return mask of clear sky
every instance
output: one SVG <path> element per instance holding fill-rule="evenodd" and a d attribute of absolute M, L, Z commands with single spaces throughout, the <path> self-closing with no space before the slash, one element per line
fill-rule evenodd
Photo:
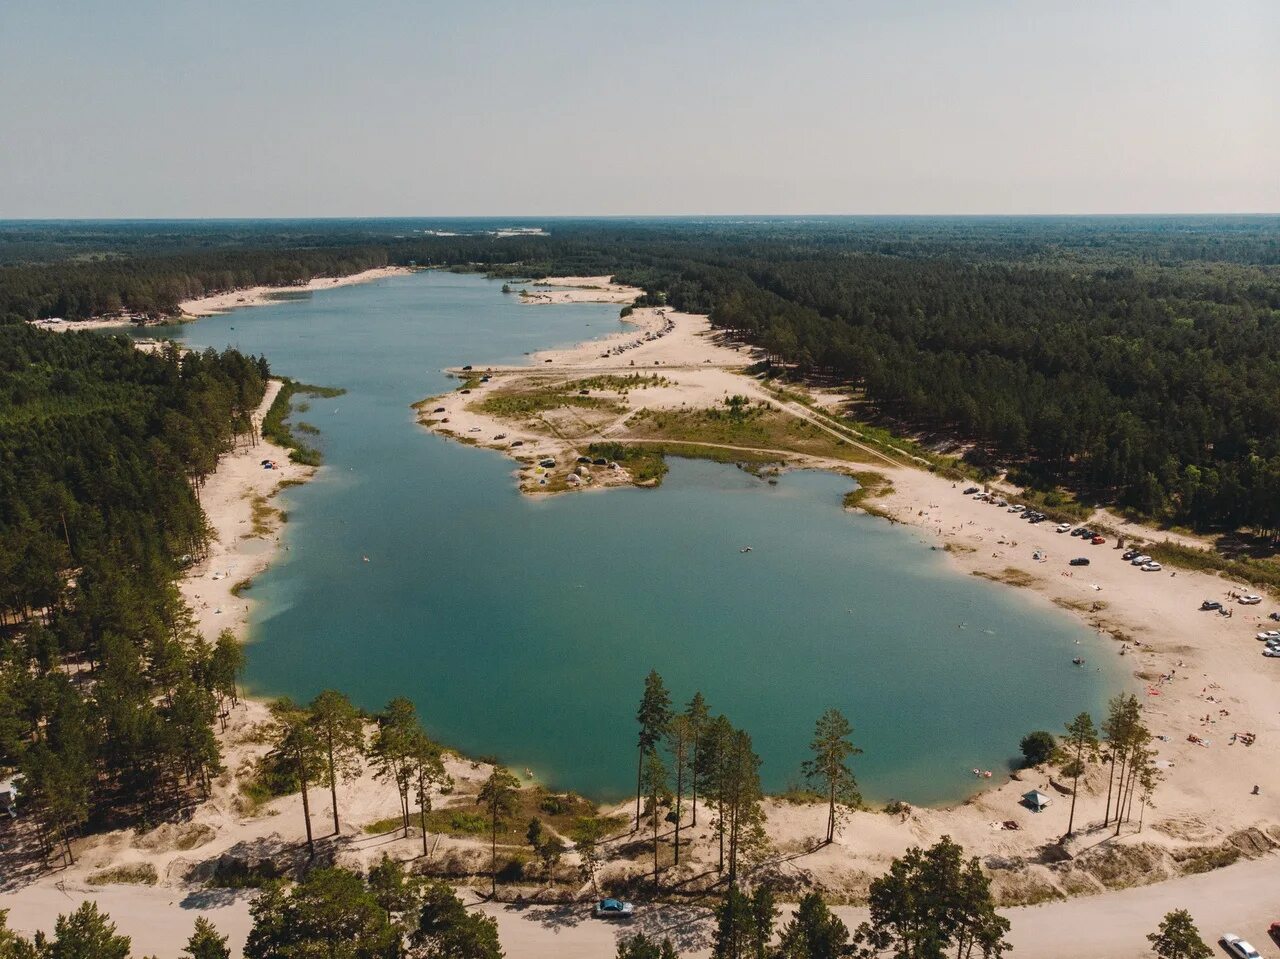
<path fill-rule="evenodd" d="M 1280 212 L 1280 0 L 932 0 L 531 2 L 355 0 L 0 0 L 0 217 L 502 215 L 530 214 Z"/>

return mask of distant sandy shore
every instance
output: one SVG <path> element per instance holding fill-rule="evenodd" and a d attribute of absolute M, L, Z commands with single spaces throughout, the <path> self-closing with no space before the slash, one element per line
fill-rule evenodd
<path fill-rule="evenodd" d="M 182 302 L 179 306 L 181 313 L 177 319 L 191 319 L 227 312 L 242 307 L 267 305 L 291 294 L 311 292 L 369 282 L 391 276 L 412 272 L 410 268 L 387 266 L 339 277 L 317 277 L 304 284 L 285 286 L 257 286 L 224 292 Z M 135 318 L 114 316 L 71 321 L 59 319 L 43 319 L 30 321 L 32 326 L 56 332 L 95 330 L 155 325 L 172 322 L 176 319 L 168 316 L 159 321 L 138 322 Z"/>
<path fill-rule="evenodd" d="M 305 284 L 293 286 L 258 286 L 216 294 L 183 302 L 180 306 L 183 314 L 189 317 L 200 317 L 226 312 L 243 307 L 266 305 L 276 301 L 282 296 L 303 292 L 312 292 L 363 283 L 412 272 L 408 267 L 387 266 L 339 277 L 316 277 Z"/>

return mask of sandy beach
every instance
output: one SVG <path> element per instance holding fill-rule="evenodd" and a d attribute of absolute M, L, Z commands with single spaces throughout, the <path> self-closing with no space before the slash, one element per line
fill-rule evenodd
<path fill-rule="evenodd" d="M 237 585 L 251 581 L 268 567 L 279 548 L 280 510 L 271 501 L 282 488 L 310 479 L 317 470 L 290 461 L 288 449 L 262 438 L 253 445 L 242 444 L 222 458 L 200 492 L 200 503 L 214 534 L 207 556 L 188 569 L 179 584 L 180 591 L 194 615 L 197 629 L 211 643 L 222 630 L 229 629 L 243 640 L 253 600 L 250 589 L 235 596 Z M 256 431 L 283 384 L 278 380 L 271 380 L 254 419 Z M 271 460 L 272 469 L 262 467 L 262 460 Z"/>
<path fill-rule="evenodd" d="M 258 286 L 237 290 L 233 290 L 183 302 L 181 308 L 183 315 L 189 317 L 201 317 L 245 307 L 266 305 L 281 296 L 304 292 L 310 292 L 369 282 L 391 276 L 412 272 L 408 267 L 387 266 L 339 277 L 315 277 L 305 284 L 284 287 L 272 286 Z"/>
<path fill-rule="evenodd" d="M 269 304 L 282 296 L 313 292 L 368 282 L 413 271 L 406 267 L 387 266 L 339 277 L 317 277 L 304 284 L 289 286 L 257 286 L 227 291 L 184 301 L 179 305 L 180 315 L 177 319 L 192 319 L 226 312 L 243 307 L 258 306 Z M 154 321 L 126 316 L 106 316 L 70 321 L 58 318 L 31 320 L 31 325 L 37 328 L 55 332 L 98 330 L 154 325 L 175 321 L 173 317 Z"/>

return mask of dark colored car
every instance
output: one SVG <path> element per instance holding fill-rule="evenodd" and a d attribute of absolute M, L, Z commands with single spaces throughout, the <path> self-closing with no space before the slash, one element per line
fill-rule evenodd
<path fill-rule="evenodd" d="M 1083 557 L 1078 557 L 1069 561 L 1069 565 L 1074 566 L 1086 566 L 1090 565 L 1090 559 Z"/>
<path fill-rule="evenodd" d="M 1216 611 L 1224 609 L 1222 602 L 1211 600 L 1206 600 L 1201 603 L 1200 610 L 1203 611 Z"/>

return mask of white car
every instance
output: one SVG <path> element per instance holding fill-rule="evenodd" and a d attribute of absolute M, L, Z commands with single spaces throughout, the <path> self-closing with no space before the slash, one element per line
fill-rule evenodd
<path fill-rule="evenodd" d="M 1260 954 L 1250 943 L 1231 933 L 1226 933 L 1221 938 L 1222 945 L 1233 955 L 1243 959 L 1261 959 Z"/>
<path fill-rule="evenodd" d="M 1016 505 L 1009 507 L 1007 511 L 1011 513 L 1019 513 L 1025 511 L 1026 509 L 1025 505 L 1016 504 Z"/>
<path fill-rule="evenodd" d="M 1161 571 L 1163 566 L 1158 562 L 1152 561 L 1144 564 L 1141 568 L 1142 571 L 1150 572 Z"/>
<path fill-rule="evenodd" d="M 1068 531 L 1072 528 L 1072 524 L 1063 522 L 1056 527 L 1056 531 L 1059 533 L 1064 533 Z"/>
<path fill-rule="evenodd" d="M 1274 658 L 1280 658 L 1280 646 L 1267 645 L 1263 650 L 1261 654 L 1265 657 Z"/>
<path fill-rule="evenodd" d="M 1271 641 L 1273 640 L 1280 641 L 1280 631 L 1276 630 L 1269 630 L 1256 633 L 1256 639 L 1259 641 Z"/>
<path fill-rule="evenodd" d="M 1257 595 L 1250 595 L 1252 594 L 1239 597 L 1238 602 L 1242 605 L 1259 605 L 1262 601 L 1262 597 Z"/>

